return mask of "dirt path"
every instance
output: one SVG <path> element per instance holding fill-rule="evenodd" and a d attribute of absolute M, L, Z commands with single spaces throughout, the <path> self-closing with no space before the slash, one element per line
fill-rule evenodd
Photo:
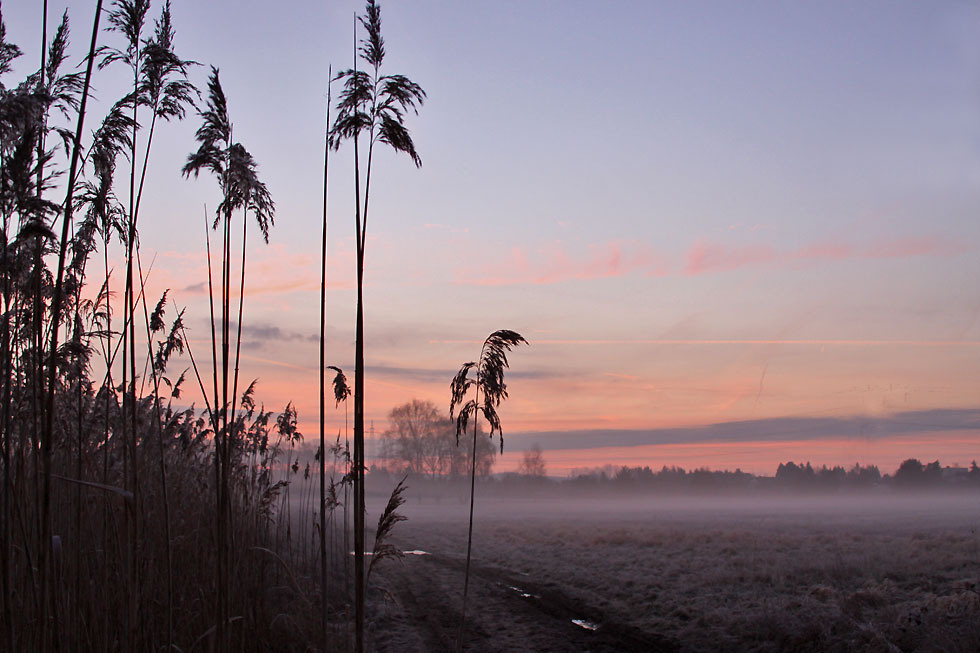
<path fill-rule="evenodd" d="M 611 622 L 585 603 L 571 599 L 556 586 L 540 583 L 521 573 L 475 563 L 471 568 L 470 597 L 468 602 L 465 650 L 480 652 L 527 651 L 582 652 L 649 652 L 677 650 L 677 646 L 663 639 Z M 425 555 L 408 555 L 401 561 L 386 561 L 372 580 L 376 619 L 372 625 L 374 651 L 453 651 L 457 636 L 463 579 L 464 559 L 433 552 Z"/>

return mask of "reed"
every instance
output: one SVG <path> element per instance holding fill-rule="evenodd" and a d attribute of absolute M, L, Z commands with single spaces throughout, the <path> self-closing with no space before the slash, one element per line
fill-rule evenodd
<path fill-rule="evenodd" d="M 344 81 L 338 104 L 338 114 L 330 131 L 330 144 L 336 150 L 344 140 L 353 140 L 354 162 L 356 269 L 357 296 L 355 334 L 354 430 L 353 456 L 354 486 L 355 615 L 355 650 L 359 653 L 364 649 L 364 497 L 364 345 L 363 290 L 364 262 L 374 150 L 376 143 L 386 144 L 396 151 L 408 154 L 418 168 L 421 161 L 404 121 L 407 111 L 416 112 L 427 96 L 420 86 L 403 75 L 382 74 L 382 65 L 386 54 L 382 37 L 380 6 L 373 0 L 367 0 L 364 15 L 355 20 L 355 43 L 358 22 L 365 29 L 366 36 L 356 48 L 353 67 L 338 74 L 335 80 Z M 366 134 L 368 143 L 364 177 L 363 196 L 361 190 L 361 165 L 359 144 L 362 133 Z M 358 57 L 366 64 L 367 70 L 357 69 Z"/>
<path fill-rule="evenodd" d="M 451 383 L 450 418 L 456 417 L 457 447 L 459 442 L 459 436 L 466 433 L 469 420 L 473 420 L 473 440 L 470 477 L 470 496 L 467 547 L 460 626 L 456 648 L 461 651 L 463 647 L 472 545 L 473 520 L 478 430 L 478 417 L 481 413 L 490 426 L 489 437 L 498 434 L 501 454 L 503 450 L 503 434 L 497 409 L 502 401 L 508 397 L 507 387 L 504 381 L 504 370 L 509 367 L 507 355 L 513 347 L 528 343 L 519 333 L 508 330 L 498 330 L 489 335 L 483 344 L 478 361 L 465 363 L 459 370 Z M 471 389 L 474 395 L 472 399 L 466 399 Z M 469 378 L 470 371 L 474 372 L 476 378 Z"/>
<path fill-rule="evenodd" d="M 243 304 L 245 283 L 248 219 L 242 221 L 241 272 L 234 357 L 231 353 L 232 296 L 234 291 L 231 280 L 232 256 L 232 217 L 239 210 L 245 218 L 251 212 L 266 242 L 274 219 L 275 206 L 266 186 L 258 179 L 256 162 L 242 144 L 234 140 L 226 98 L 220 82 L 218 68 L 212 67 L 208 85 L 207 108 L 199 112 L 203 124 L 196 133 L 199 149 L 189 155 L 182 174 L 198 176 L 201 171 L 209 171 L 217 178 L 222 197 L 215 214 L 213 228 L 222 227 L 220 299 L 220 318 L 217 325 L 221 332 L 220 360 L 216 354 L 217 344 L 213 339 L 212 379 L 215 390 L 213 405 L 217 412 L 215 430 L 216 453 L 215 464 L 218 555 L 216 573 L 218 588 L 217 640 L 219 648 L 227 647 L 226 626 L 230 617 L 230 597 L 227 589 L 231 580 L 233 555 L 236 544 L 233 537 L 231 483 L 230 478 L 233 452 L 240 444 L 236 421 Z M 217 328 L 212 317 L 212 339 Z"/>
<path fill-rule="evenodd" d="M 193 65 L 173 54 L 174 31 L 167 3 L 148 37 L 141 28 L 150 4 L 133 0 L 113 3 L 109 34 L 101 32 L 102 2 L 98 3 L 82 72 L 68 72 L 70 33 L 67 13 L 50 37 L 44 29 L 42 66 L 20 83 L 8 83 L 18 52 L 0 21 L 0 371 L 2 478 L 0 497 L 0 645 L 3 650 L 189 650 L 202 644 L 237 650 L 269 650 L 285 646 L 305 648 L 317 640 L 307 597 L 312 554 L 298 542 L 276 547 L 274 527 L 282 456 L 299 438 L 292 406 L 277 414 L 258 407 L 253 386 L 237 393 L 237 351 L 232 358 L 228 326 L 233 290 L 221 284 L 225 361 L 212 369 L 214 387 L 220 372 L 227 394 L 204 392 L 204 410 L 188 407 L 183 394 L 187 372 L 173 366 L 187 355 L 201 391 L 206 388 L 187 336 L 183 314 L 165 292 L 153 306 L 145 298 L 153 268 L 140 262 L 138 215 L 154 134 L 163 122 L 181 119 L 196 94 L 186 75 Z M 227 227 L 232 212 L 257 216 L 266 236 L 274 208 L 247 152 L 231 143 L 219 217 L 226 227 L 222 244 L 222 279 L 228 282 L 231 264 Z M 96 120 L 88 92 L 97 78 L 125 70 L 133 89 Z M 118 283 L 108 262 L 118 239 L 125 254 L 127 281 Z M 118 50 L 97 48 L 101 36 L 123 39 Z M 266 582 L 273 572 L 291 580 L 283 590 Z M 123 178 L 116 175 L 119 154 L 131 161 Z M 297 616 L 286 625 L 275 616 L 294 608 Z M 212 537 L 214 523 L 222 523 L 222 538 Z M 118 319 L 113 297 L 122 288 Z M 244 301 L 237 287 L 239 325 Z M 227 572 L 215 583 L 213 569 Z"/>
<path fill-rule="evenodd" d="M 396 511 L 405 503 L 404 492 L 408 487 L 404 485 L 407 477 L 400 480 L 391 493 L 385 508 L 379 518 L 375 536 L 375 541 L 372 552 L 372 559 L 367 572 L 367 579 L 370 579 L 371 572 L 380 561 L 387 558 L 400 558 L 404 556 L 403 552 L 389 541 L 395 526 L 408 518 Z"/>

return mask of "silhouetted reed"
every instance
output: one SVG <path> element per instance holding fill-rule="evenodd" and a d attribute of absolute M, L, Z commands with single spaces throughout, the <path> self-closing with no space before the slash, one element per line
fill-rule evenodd
<path fill-rule="evenodd" d="M 456 433 L 458 445 L 460 435 L 466 432 L 469 419 L 473 420 L 473 440 L 471 472 L 469 518 L 466 561 L 464 575 L 464 588 L 457 648 L 462 651 L 471 558 L 477 446 L 477 418 L 481 412 L 490 426 L 489 438 L 497 433 L 500 443 L 500 451 L 503 452 L 503 436 L 500 420 L 496 410 L 502 400 L 508 397 L 503 371 L 509 366 L 506 354 L 514 347 L 528 342 L 519 334 L 509 330 L 498 330 L 488 336 L 483 345 L 478 361 L 465 363 L 457 373 L 451 384 L 450 418 L 456 413 Z M 465 400 L 472 388 L 474 396 L 471 400 Z M 475 379 L 468 378 L 471 370 L 475 372 Z M 483 394 L 482 403 L 480 395 L 481 390 Z"/>
<path fill-rule="evenodd" d="M 385 53 L 381 30 L 380 6 L 373 0 L 367 0 L 364 16 L 358 17 L 355 23 L 355 42 L 357 21 L 368 32 L 355 51 L 353 68 L 340 72 L 335 79 L 344 81 L 338 105 L 338 113 L 330 132 L 330 145 L 336 150 L 344 140 L 352 140 L 354 149 L 355 222 L 357 295 L 355 337 L 354 428 L 353 462 L 354 482 L 355 619 L 355 650 L 360 653 L 364 646 L 364 467 L 364 354 L 363 287 L 364 261 L 374 147 L 379 142 L 410 156 L 418 168 L 422 165 L 404 121 L 406 111 L 416 112 L 425 100 L 425 93 L 419 85 L 402 75 L 381 74 Z M 359 143 L 362 132 L 366 132 L 368 137 L 363 196 L 361 192 L 361 166 Z M 366 71 L 357 69 L 358 56 L 368 66 Z"/>
<path fill-rule="evenodd" d="M 40 69 L 15 86 L 0 85 L 0 215 L 3 227 L 0 255 L 0 395 L 2 399 L 2 486 L 0 512 L 0 621 L 3 650 L 188 650 L 204 642 L 223 649 L 260 650 L 286 646 L 276 616 L 297 602 L 291 641 L 313 642 L 306 624 L 307 587 L 298 587 L 311 565 L 301 546 L 288 541 L 277 549 L 275 523 L 286 478 L 280 478 L 280 456 L 299 439 L 293 407 L 277 415 L 256 405 L 254 384 L 238 396 L 238 349 L 231 358 L 229 325 L 231 312 L 229 225 L 233 211 L 253 214 L 266 237 L 273 206 L 248 153 L 221 133 L 224 99 L 214 72 L 202 145 L 187 172 L 217 171 L 223 194 L 216 222 L 223 221 L 221 302 L 222 358 L 212 369 L 214 393 L 207 392 L 187 337 L 183 311 L 175 308 L 167 291 L 148 307 L 145 290 L 151 270 L 141 267 L 137 218 L 157 121 L 180 120 L 196 94 L 186 75 L 192 64 L 174 55 L 170 5 L 165 4 L 150 36 L 143 35 L 149 3 L 142 0 L 117 0 L 109 12 L 110 37 L 122 37 L 120 49 L 97 48 L 103 4 L 98 1 L 83 73 L 66 72 L 70 31 L 67 13 L 48 43 L 45 29 Z M 87 135 L 85 127 L 96 62 L 100 76 L 124 68 L 132 81 L 130 90 Z M 207 407 L 202 414 L 183 400 L 185 373 L 170 369 L 177 356 L 188 355 Z M 114 312 L 109 250 L 119 238 L 127 267 L 120 317 Z M 8 39 L 0 15 L 0 76 L 7 76 L 20 52 Z M 285 593 L 266 581 L 280 572 L 297 581 Z M 131 161 L 125 180 L 115 178 L 120 153 Z M 238 296 L 239 344 L 243 298 Z M 150 124 L 141 132 L 140 117 Z M 64 201 L 50 199 L 64 191 Z"/>

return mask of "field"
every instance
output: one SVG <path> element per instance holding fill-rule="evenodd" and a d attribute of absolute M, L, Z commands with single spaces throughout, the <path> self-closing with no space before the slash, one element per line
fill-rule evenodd
<path fill-rule="evenodd" d="M 980 503 L 966 496 L 871 498 L 841 497 L 776 500 L 668 499 L 549 502 L 477 499 L 473 557 L 475 568 L 467 617 L 466 648 L 471 651 L 764 650 L 980 650 Z M 374 647 L 381 651 L 442 650 L 454 644 L 459 618 L 466 539 L 465 505 L 456 499 L 413 499 L 402 508 L 408 520 L 398 525 L 396 541 L 404 550 L 425 551 L 379 565 L 370 581 L 375 618 L 371 626 Z"/>

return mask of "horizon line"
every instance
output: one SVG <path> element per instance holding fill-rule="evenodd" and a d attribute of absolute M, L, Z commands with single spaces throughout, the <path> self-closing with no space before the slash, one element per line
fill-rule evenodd
<path fill-rule="evenodd" d="M 858 339 L 543 339 L 534 341 L 530 344 L 553 345 L 629 345 L 633 344 L 646 345 L 806 345 L 819 346 L 834 345 L 857 346 L 911 346 L 934 347 L 980 347 L 980 341 L 974 340 L 880 340 Z M 428 340 L 429 344 L 483 344 L 482 340 L 443 339 L 441 340 Z"/>

